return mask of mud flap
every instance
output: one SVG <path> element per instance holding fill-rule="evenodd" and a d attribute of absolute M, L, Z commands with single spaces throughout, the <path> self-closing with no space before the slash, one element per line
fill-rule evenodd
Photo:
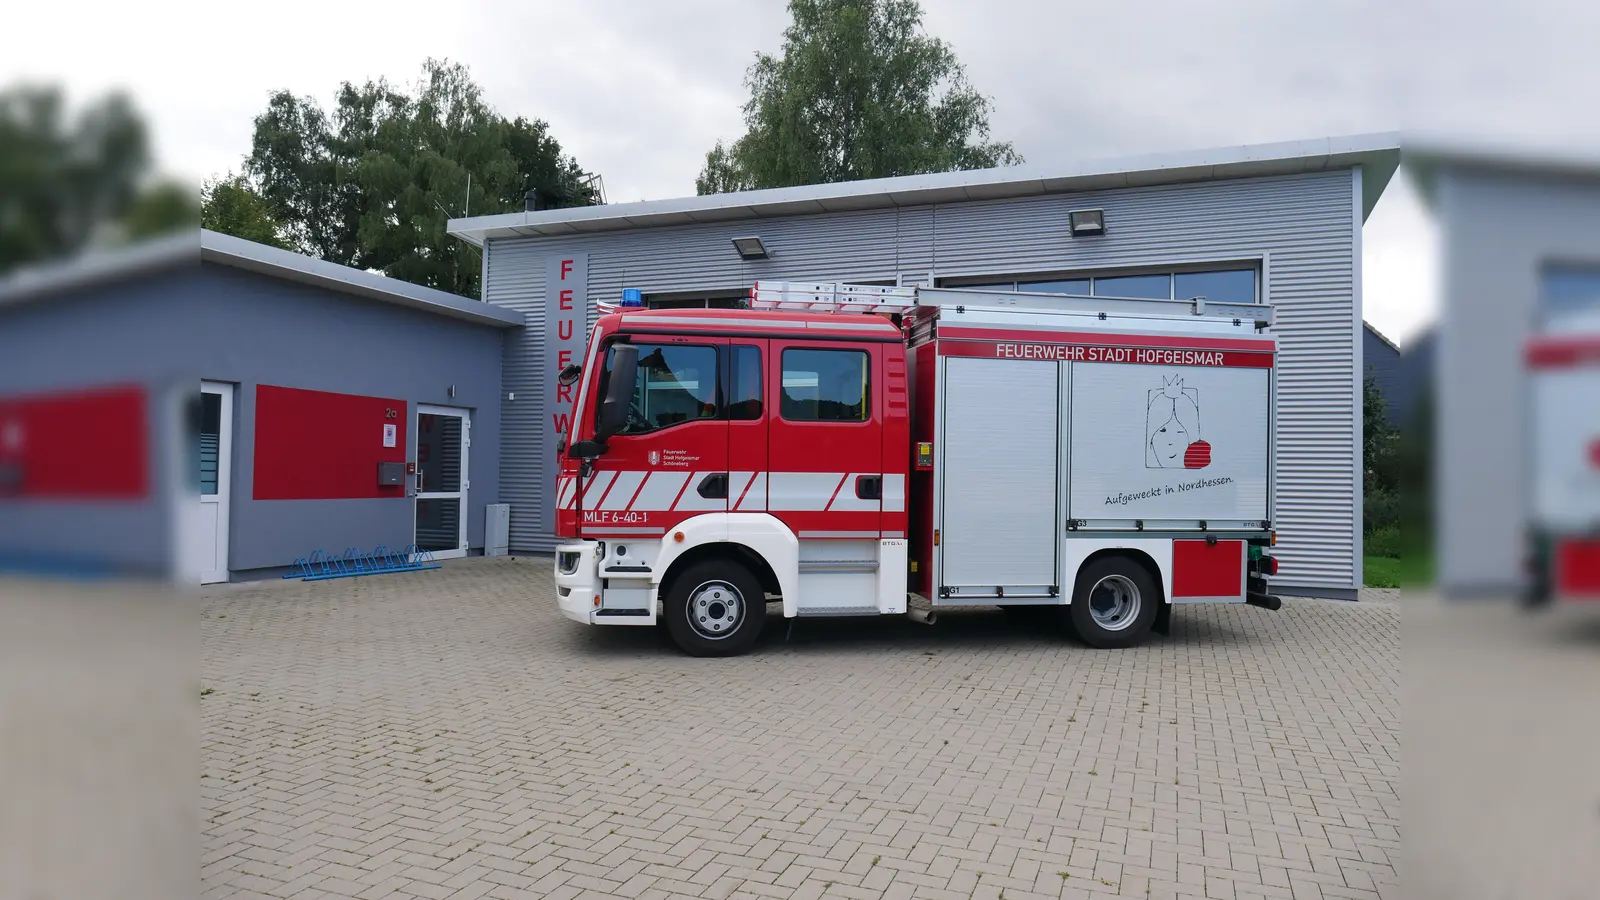
<path fill-rule="evenodd" d="M 1163 635 L 1170 635 L 1170 623 L 1172 608 L 1172 604 L 1165 602 L 1159 604 L 1157 613 L 1152 626 L 1152 630 Z"/>

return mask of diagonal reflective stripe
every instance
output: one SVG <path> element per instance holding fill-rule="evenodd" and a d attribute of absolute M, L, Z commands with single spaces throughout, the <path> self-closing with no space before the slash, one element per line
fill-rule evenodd
<path fill-rule="evenodd" d="M 682 471 L 658 471 L 650 473 L 635 497 L 630 508 L 639 511 L 665 511 L 671 509 L 672 504 L 689 477 L 690 473 Z"/>
<path fill-rule="evenodd" d="M 633 499 L 641 484 L 645 479 L 647 473 L 640 471 L 624 471 L 619 472 L 604 501 L 598 508 L 605 510 L 625 510 Z"/>
<path fill-rule="evenodd" d="M 824 511 L 840 486 L 845 473 L 790 472 L 768 474 L 768 509 L 774 511 Z"/>

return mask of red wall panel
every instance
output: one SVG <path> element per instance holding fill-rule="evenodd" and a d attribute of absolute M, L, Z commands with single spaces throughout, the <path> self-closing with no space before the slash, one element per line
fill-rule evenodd
<path fill-rule="evenodd" d="M 1172 598 L 1227 597 L 1239 597 L 1244 595 L 1244 571 L 1245 541 L 1220 541 L 1211 546 L 1204 540 L 1175 540 L 1173 544 Z"/>
<path fill-rule="evenodd" d="M 144 500 L 150 491 L 150 434 L 146 393 L 142 387 L 119 385 L 43 395 L 0 398 L 0 496 L 50 500 Z"/>
<path fill-rule="evenodd" d="M 408 405 L 401 400 L 263 385 L 256 387 L 253 498 L 259 500 L 404 498 L 404 486 L 378 486 L 379 461 L 406 461 Z M 385 424 L 396 426 L 395 447 L 383 447 L 383 433 Z"/>
<path fill-rule="evenodd" d="M 1577 599 L 1600 600 L 1600 539 L 1567 539 L 1558 543 L 1556 551 L 1556 590 L 1565 599 Z"/>

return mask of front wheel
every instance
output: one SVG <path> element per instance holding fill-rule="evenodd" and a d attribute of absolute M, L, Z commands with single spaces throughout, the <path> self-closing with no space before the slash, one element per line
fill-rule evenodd
<path fill-rule="evenodd" d="M 669 633 L 676 645 L 687 654 L 699 657 L 733 656 L 747 652 L 760 636 L 766 617 L 766 601 L 759 582 L 742 566 L 732 561 L 708 560 L 691 566 L 675 578 L 665 602 L 665 617 Z"/>
<path fill-rule="evenodd" d="M 1145 568 L 1127 557 L 1111 556 L 1094 561 L 1080 570 L 1071 602 L 1067 609 L 1067 619 L 1072 631 L 1090 647 L 1109 649 L 1131 647 L 1143 641 L 1151 629 L 1162 602 L 1157 587 Z"/>

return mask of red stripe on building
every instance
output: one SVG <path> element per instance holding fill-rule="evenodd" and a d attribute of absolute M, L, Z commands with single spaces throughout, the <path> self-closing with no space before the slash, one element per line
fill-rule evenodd
<path fill-rule="evenodd" d="M 1600 366 L 1600 335 L 1535 339 L 1526 345 L 1525 358 L 1528 368 L 1539 369 Z"/>

